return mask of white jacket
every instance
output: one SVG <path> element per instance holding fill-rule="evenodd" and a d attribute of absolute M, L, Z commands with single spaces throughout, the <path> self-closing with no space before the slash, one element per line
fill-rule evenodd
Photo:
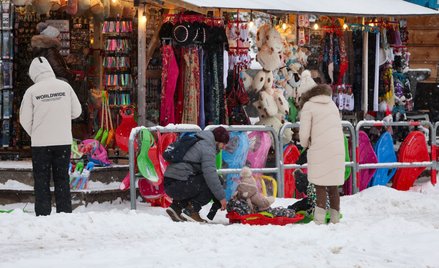
<path fill-rule="evenodd" d="M 71 120 L 79 117 L 82 111 L 81 105 L 72 87 L 67 83 L 56 78 L 54 73 L 46 58 L 42 57 L 37 57 L 32 62 L 29 69 L 29 75 L 35 84 L 27 89 L 23 98 L 20 109 L 20 123 L 25 130 L 31 137 L 32 147 L 52 146 L 61 145 L 70 145 L 72 142 L 72 125 Z"/>
<path fill-rule="evenodd" d="M 299 133 L 301 146 L 309 148 L 307 157 L 308 163 L 308 180 L 315 185 L 324 186 L 331 186 L 342 185 L 344 182 L 344 175 L 345 167 L 344 165 L 345 153 L 343 131 L 339 111 L 331 97 L 331 87 L 319 86 L 308 91 L 302 95 L 301 100 L 303 107 L 300 113 L 300 128 Z"/>

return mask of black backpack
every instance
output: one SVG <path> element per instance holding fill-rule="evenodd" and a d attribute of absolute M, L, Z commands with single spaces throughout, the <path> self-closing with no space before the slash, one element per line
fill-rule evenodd
<path fill-rule="evenodd" d="M 184 136 L 175 142 L 171 143 L 166 149 L 163 154 L 163 158 L 167 161 L 171 163 L 188 162 L 188 163 L 191 161 L 184 161 L 183 159 L 188 150 L 196 143 L 202 139 L 195 136 Z"/>

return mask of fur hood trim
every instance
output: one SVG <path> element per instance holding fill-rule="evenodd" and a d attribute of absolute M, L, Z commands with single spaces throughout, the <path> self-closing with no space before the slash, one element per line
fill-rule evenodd
<path fill-rule="evenodd" d="M 44 35 L 34 35 L 31 40 L 31 47 L 34 48 L 51 48 L 53 47 L 59 49 L 61 46 L 61 42 L 56 38 L 49 37 Z"/>
<path fill-rule="evenodd" d="M 320 84 L 316 86 L 302 94 L 299 105 L 301 110 L 303 107 L 303 105 L 313 97 L 321 95 L 330 96 L 332 96 L 332 90 L 330 86 L 325 84 Z"/>

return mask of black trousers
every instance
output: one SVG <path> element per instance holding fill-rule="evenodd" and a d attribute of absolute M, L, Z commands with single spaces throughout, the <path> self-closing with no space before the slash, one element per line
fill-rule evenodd
<path fill-rule="evenodd" d="M 198 175 L 194 175 L 189 177 L 187 181 L 183 181 L 170 178 L 166 177 L 164 179 L 164 186 L 166 194 L 173 199 L 173 204 L 181 208 L 187 207 L 188 202 L 191 202 L 196 212 L 200 212 L 201 207 L 209 203 L 214 197 L 211 191 L 208 187 L 202 174 Z"/>
<path fill-rule="evenodd" d="M 51 215 L 51 202 L 50 181 L 51 177 L 53 178 L 55 191 L 56 211 L 58 213 L 63 212 L 68 213 L 72 213 L 71 195 L 70 191 L 68 170 L 69 166 L 71 147 L 70 145 L 62 145 L 58 146 L 32 147 L 32 160 L 34 181 L 35 203 L 35 212 L 37 216 Z"/>

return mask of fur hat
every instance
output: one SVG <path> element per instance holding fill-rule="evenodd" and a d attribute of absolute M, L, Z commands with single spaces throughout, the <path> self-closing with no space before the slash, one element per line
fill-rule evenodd
<path fill-rule="evenodd" d="M 274 72 L 270 71 L 265 72 L 264 70 L 265 74 L 265 78 L 264 89 L 269 89 L 273 88 L 274 78 L 273 73 Z"/>
<path fill-rule="evenodd" d="M 123 4 L 122 6 L 121 1 L 110 1 L 110 17 L 118 17 L 122 16 L 123 10 Z"/>
<path fill-rule="evenodd" d="M 273 51 L 277 53 L 281 53 L 284 47 L 283 39 L 282 38 L 278 31 L 274 28 L 272 28 L 267 32 L 266 39 L 267 39 L 266 43 Z"/>
<path fill-rule="evenodd" d="M 50 0 L 51 4 L 52 2 L 51 11 L 57 11 L 61 6 L 61 1 L 59 0 Z"/>
<path fill-rule="evenodd" d="M 244 88 L 248 91 L 251 87 L 252 85 L 253 79 L 246 71 L 242 71 L 240 74 L 240 77 L 243 83 Z"/>
<path fill-rule="evenodd" d="M 78 0 L 71 0 L 67 2 L 67 4 L 66 13 L 70 15 L 76 15 L 78 11 Z"/>
<path fill-rule="evenodd" d="M 289 114 L 289 106 L 288 102 L 284 96 L 282 91 L 279 89 L 275 89 L 274 93 L 273 95 L 277 105 L 278 109 L 278 113 L 283 115 L 284 116 Z"/>
<path fill-rule="evenodd" d="M 28 0 L 15 0 L 11 1 L 13 2 L 15 6 L 23 6 L 27 4 L 27 3 L 31 1 Z"/>
<path fill-rule="evenodd" d="M 83 14 L 88 10 L 90 9 L 91 5 L 91 0 L 79 0 L 78 3 L 78 13 Z"/>
<path fill-rule="evenodd" d="M 271 49 L 268 45 L 263 45 L 261 49 L 259 51 L 256 56 L 256 60 L 260 63 L 263 68 L 264 69 L 268 71 L 273 71 L 277 69 L 281 66 L 281 62 L 280 55 L 276 52 Z"/>
<path fill-rule="evenodd" d="M 257 92 L 261 90 L 264 87 L 265 81 L 266 76 L 264 71 L 259 71 L 255 76 L 253 79 L 252 84 L 253 89 Z"/>
<path fill-rule="evenodd" d="M 317 85 L 311 76 L 311 72 L 308 70 L 304 70 L 301 75 L 300 84 L 300 85 L 297 90 L 297 95 L 299 95 L 295 97 L 299 97 L 304 93 L 308 91 Z"/>
<path fill-rule="evenodd" d="M 261 120 L 255 124 L 259 125 L 263 125 L 273 127 L 277 134 L 282 126 L 282 122 L 275 116 L 269 116 L 271 117 L 266 117 L 259 119 Z M 284 144 L 288 144 L 292 140 L 292 136 L 293 134 L 291 129 L 287 129 L 284 133 L 282 140 Z"/>
<path fill-rule="evenodd" d="M 267 115 L 268 116 L 272 116 L 276 115 L 278 111 L 278 106 L 277 108 L 276 102 L 273 95 L 264 90 L 265 91 L 261 91 L 259 94 L 260 99 L 259 104 L 264 111 Z"/>
<path fill-rule="evenodd" d="M 104 8 L 104 7 L 103 3 L 99 0 L 91 0 L 90 3 L 90 11 L 95 15 L 99 15 L 103 14 Z"/>
<path fill-rule="evenodd" d="M 212 131 L 216 142 L 220 142 L 226 144 L 228 143 L 230 138 L 229 135 L 228 131 L 223 127 L 221 126 L 219 126 Z"/>
<path fill-rule="evenodd" d="M 36 13 L 42 15 L 42 14 L 46 14 L 48 15 L 50 11 L 52 4 L 50 1 L 51 0 L 32 0 L 32 5 L 34 8 Z"/>
<path fill-rule="evenodd" d="M 267 34 L 270 29 L 270 26 L 267 24 L 265 24 L 260 27 L 259 28 L 256 35 L 256 44 L 259 49 L 266 43 L 267 39 Z"/>

